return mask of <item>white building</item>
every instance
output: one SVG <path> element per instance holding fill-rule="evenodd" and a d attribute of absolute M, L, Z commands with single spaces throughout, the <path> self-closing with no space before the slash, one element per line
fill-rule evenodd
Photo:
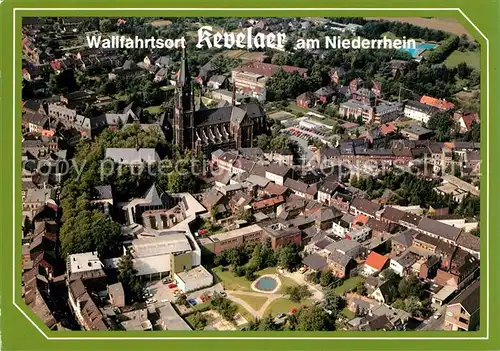
<path fill-rule="evenodd" d="M 370 237 L 372 230 L 370 227 L 364 226 L 362 227 L 353 229 L 347 232 L 346 233 L 344 237 L 349 240 L 357 241 L 358 242 L 362 242 L 366 240 Z"/>
<path fill-rule="evenodd" d="M 203 266 L 198 266 L 187 271 L 176 273 L 174 275 L 174 280 L 180 289 L 185 293 L 201 289 L 213 285 L 213 277 L 211 273 L 206 270 Z"/>
<path fill-rule="evenodd" d="M 404 110 L 404 116 L 424 123 L 427 123 L 432 115 L 439 111 L 437 108 L 415 101 L 411 100 L 406 103 Z"/>

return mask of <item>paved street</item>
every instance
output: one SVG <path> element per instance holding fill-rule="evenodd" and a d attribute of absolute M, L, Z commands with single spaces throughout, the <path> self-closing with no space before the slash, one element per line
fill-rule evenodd
<path fill-rule="evenodd" d="M 424 321 L 417 329 L 418 330 L 442 330 L 443 328 L 445 316 L 446 306 L 442 306 L 444 307 L 439 308 L 437 312 L 436 313 L 438 312 L 442 314 L 440 318 L 435 320 L 434 315 L 429 318 L 429 319 Z"/>

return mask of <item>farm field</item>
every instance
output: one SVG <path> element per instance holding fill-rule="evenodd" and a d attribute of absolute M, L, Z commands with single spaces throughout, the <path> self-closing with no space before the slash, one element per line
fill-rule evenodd
<path fill-rule="evenodd" d="M 368 17 L 367 20 L 381 20 L 397 22 L 407 23 L 426 28 L 445 31 L 460 36 L 464 34 L 468 36 L 470 39 L 474 39 L 463 26 L 460 22 L 455 19 L 447 18 L 432 18 L 410 17 Z"/>

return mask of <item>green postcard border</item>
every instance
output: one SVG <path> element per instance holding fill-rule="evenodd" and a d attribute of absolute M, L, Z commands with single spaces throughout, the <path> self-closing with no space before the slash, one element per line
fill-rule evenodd
<path fill-rule="evenodd" d="M 145 16 L 158 16 L 158 8 L 173 7 L 163 13 L 164 17 L 189 16 L 231 16 L 240 17 L 263 16 L 285 16 L 300 17 L 312 16 L 429 17 L 456 17 L 481 45 L 481 114 L 483 118 L 499 112 L 496 96 L 498 84 L 493 77 L 497 75 L 500 45 L 494 40 L 499 32 L 497 16 L 500 8 L 493 2 L 480 0 L 473 2 L 463 0 L 447 1 L 447 8 L 436 8 L 434 2 L 429 0 L 420 1 L 410 9 L 407 2 L 399 0 L 385 1 L 351 1 L 341 4 L 322 1 L 303 3 L 297 0 L 278 0 L 272 3 L 272 8 L 263 0 L 244 0 L 236 4 L 226 0 L 216 0 L 209 3 L 191 0 L 182 2 L 183 8 L 163 1 L 145 0 L 140 3 L 149 9 L 137 8 L 137 2 L 132 0 L 108 0 L 106 5 L 90 0 L 86 5 L 90 10 L 73 0 L 67 1 L 32 0 L 23 2 L 7 1 L 1 4 L 0 43 L 2 48 L 0 77 L 2 82 L 0 130 L 3 149 L 0 156 L 5 171 L 0 173 L 2 230 L 2 342 L 5 350 L 85 350 L 102 346 L 111 349 L 135 349 L 147 343 L 147 347 L 157 349 L 167 346 L 161 342 L 169 339 L 169 348 L 215 348 L 297 350 L 316 348 L 357 349 L 371 350 L 380 349 L 425 349 L 429 350 L 452 349 L 492 350 L 500 348 L 498 333 L 500 326 L 495 312 L 499 312 L 499 276 L 489 275 L 489 266 L 500 266 L 499 254 L 490 256 L 491 246 L 499 247 L 498 238 L 493 235 L 498 229 L 495 221 L 486 219 L 491 206 L 495 207 L 495 203 L 488 205 L 490 193 L 496 193 L 499 184 L 489 184 L 488 174 L 496 174 L 497 167 L 490 168 L 489 142 L 496 144 L 496 139 L 489 141 L 489 136 L 500 124 L 492 118 L 482 125 L 482 164 L 481 212 L 482 252 L 481 269 L 482 282 L 481 299 L 481 331 L 462 333 L 438 332 L 208 332 L 84 332 L 53 332 L 48 330 L 24 303 L 20 297 L 21 245 L 13 242 L 13 233 L 19 233 L 21 218 L 19 177 L 20 165 L 21 136 L 20 131 L 20 72 L 20 51 L 20 20 L 22 16 Z M 15 301 L 19 309 L 12 303 L 14 283 L 18 286 Z M 116 8 L 111 11 L 101 11 L 106 8 Z M 488 105 L 487 89 L 491 98 Z M 487 38 L 480 36 L 479 29 Z M 12 150 L 15 141 L 15 156 Z M 489 76 L 485 73 L 489 65 Z"/>

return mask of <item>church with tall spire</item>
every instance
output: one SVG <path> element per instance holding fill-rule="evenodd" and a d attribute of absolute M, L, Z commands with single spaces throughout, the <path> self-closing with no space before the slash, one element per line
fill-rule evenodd
<path fill-rule="evenodd" d="M 237 106 L 234 96 L 232 105 L 214 108 L 208 108 L 204 106 L 201 97 L 201 89 L 197 104 L 195 101 L 195 82 L 190 73 L 185 52 L 183 48 L 180 68 L 177 74 L 174 101 L 174 109 L 172 121 L 173 141 L 181 150 L 190 149 L 198 152 L 209 153 L 218 149 L 237 149 L 243 147 L 251 147 L 255 136 L 265 131 L 267 115 L 260 104 L 253 103 L 243 104 Z"/>

